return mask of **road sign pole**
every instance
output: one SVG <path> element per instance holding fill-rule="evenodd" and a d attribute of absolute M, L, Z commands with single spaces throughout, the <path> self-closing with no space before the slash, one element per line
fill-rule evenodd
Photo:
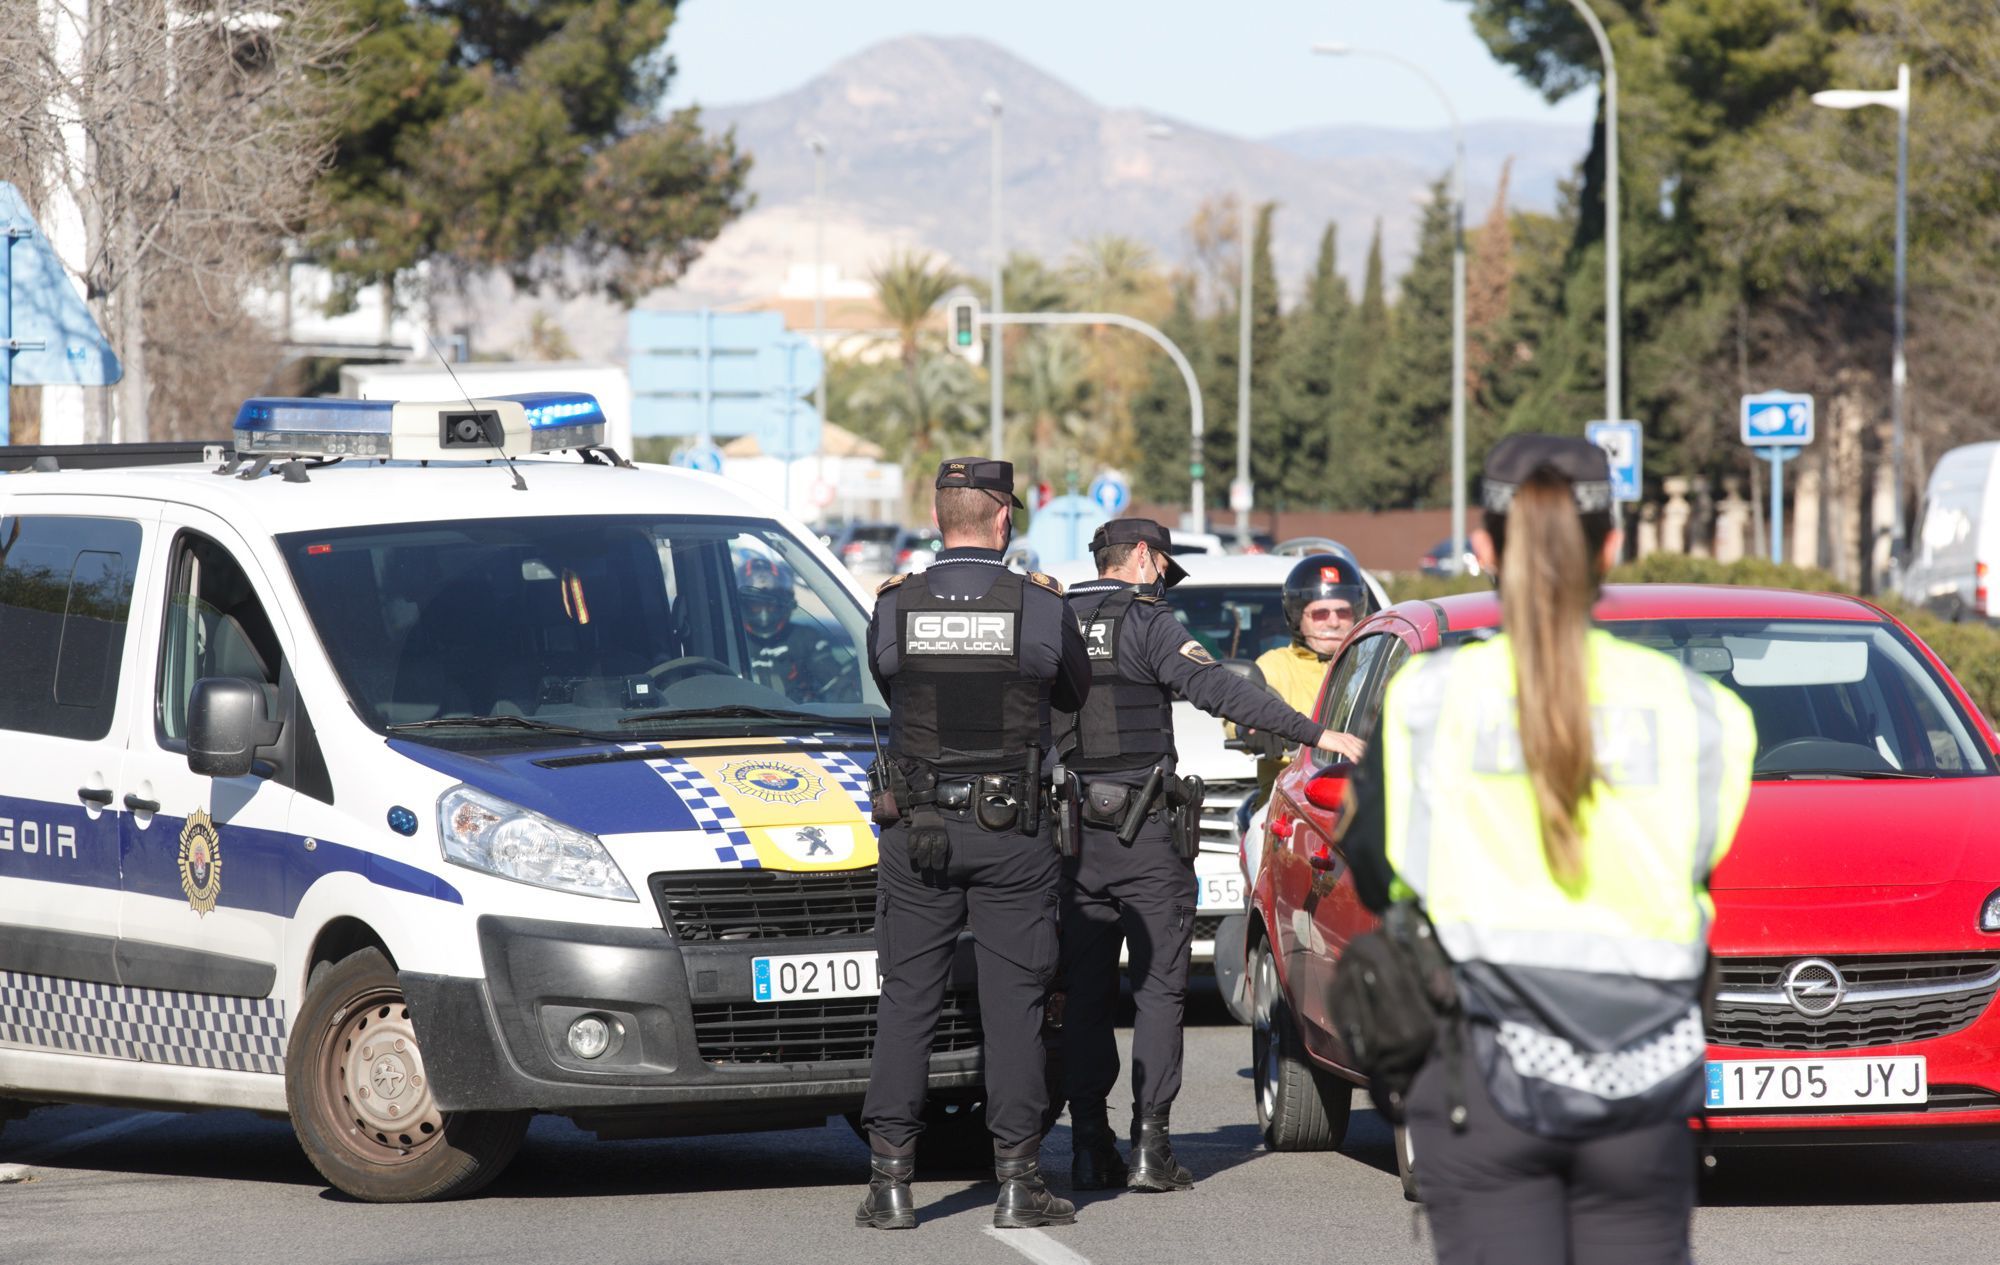
<path fill-rule="evenodd" d="M 706 448 L 713 443 L 713 312 L 704 308 L 701 315 L 701 372 L 699 381 L 700 447 Z"/>
<path fill-rule="evenodd" d="M 1771 465 L 1771 529 L 1770 554 L 1772 563 L 1783 565 L 1783 481 L 1782 474 L 1784 462 L 1790 454 L 1783 447 L 1768 447 L 1760 453 Z"/>
<path fill-rule="evenodd" d="M 0 232 L 5 235 L 0 237 L 0 447 L 11 443 L 11 401 L 12 365 L 14 356 L 12 322 L 12 246 L 15 235 L 15 226 L 7 225 Z"/>

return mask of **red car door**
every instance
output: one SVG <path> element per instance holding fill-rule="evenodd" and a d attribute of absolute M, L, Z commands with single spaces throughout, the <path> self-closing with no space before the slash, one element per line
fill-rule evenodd
<path fill-rule="evenodd" d="M 1275 785 L 1271 827 L 1277 843 L 1270 855 L 1284 867 L 1275 873 L 1280 942 L 1288 956 L 1288 992 L 1310 1049 L 1323 1047 L 1330 1025 L 1325 1000 L 1328 911 L 1322 908 L 1330 899 L 1337 902 L 1345 865 L 1331 847 L 1334 812 L 1312 805 L 1306 790 L 1313 778 L 1333 765 L 1335 757 L 1320 751 L 1302 751 Z M 1384 651 L 1401 644 L 1393 634 L 1371 628 L 1350 640 L 1336 661 L 1315 717 L 1323 726 L 1347 733 Z M 1352 884 L 1344 884 L 1352 901 Z"/>

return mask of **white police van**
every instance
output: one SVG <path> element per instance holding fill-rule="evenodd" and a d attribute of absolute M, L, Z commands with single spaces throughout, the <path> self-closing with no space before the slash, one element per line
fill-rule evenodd
<path fill-rule="evenodd" d="M 876 844 L 864 786 L 883 701 L 862 660 L 866 615 L 843 570 L 810 533 L 728 482 L 686 472 L 635 468 L 599 444 L 604 418 L 590 396 L 541 394 L 432 405 L 342 400 L 252 400 L 238 412 L 233 446 L 1 450 L 0 537 L 0 1117 L 38 1102 L 96 1102 L 285 1113 L 326 1180 L 363 1200 L 416 1200 L 470 1193 L 509 1162 L 537 1110 L 616 1138 L 796 1126 L 859 1108 L 874 1034 Z M 977 1130 L 979 1017 L 962 970 L 948 995 L 932 1058 L 933 1109 L 967 1135 Z"/>

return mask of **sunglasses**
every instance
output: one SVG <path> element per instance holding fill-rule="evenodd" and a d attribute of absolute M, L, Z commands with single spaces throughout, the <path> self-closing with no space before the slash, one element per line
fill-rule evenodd
<path fill-rule="evenodd" d="M 1354 616 L 1351 607 L 1342 607 L 1334 609 L 1316 609 L 1305 612 L 1306 617 L 1316 622 L 1326 622 L 1350 619 Z"/>

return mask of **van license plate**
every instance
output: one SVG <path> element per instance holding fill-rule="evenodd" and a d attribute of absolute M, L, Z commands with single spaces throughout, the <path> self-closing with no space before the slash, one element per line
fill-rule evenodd
<path fill-rule="evenodd" d="M 1924 1104 L 1928 1097 L 1926 1058 L 1918 1056 L 1876 1058 L 1854 1057 L 1821 1060 L 1711 1061 L 1706 1063 L 1706 1107 L 1710 1109 L 1740 1109 Z"/>
<path fill-rule="evenodd" d="M 880 972 L 876 950 L 850 952 L 755 958 L 752 963 L 754 999 L 758 1004 L 800 999 L 821 999 L 880 995 Z"/>
<path fill-rule="evenodd" d="M 1200 878 L 1197 896 L 1197 908 L 1203 910 L 1214 909 L 1241 910 L 1244 906 L 1242 875 L 1205 875 Z"/>

